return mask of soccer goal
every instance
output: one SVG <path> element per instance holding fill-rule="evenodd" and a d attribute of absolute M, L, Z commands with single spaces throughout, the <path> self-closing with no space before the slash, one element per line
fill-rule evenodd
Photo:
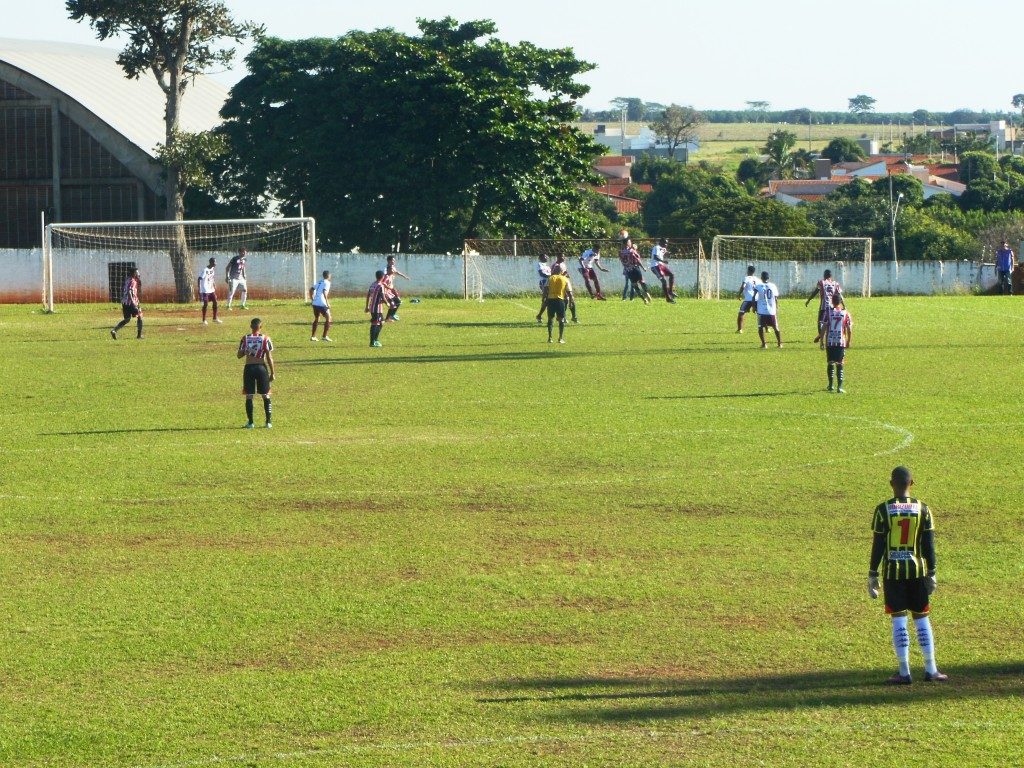
<path fill-rule="evenodd" d="M 215 257 L 219 283 L 223 282 L 228 261 L 243 248 L 247 250 L 246 269 L 249 296 L 260 298 L 304 298 L 316 279 L 315 221 L 309 217 L 276 219 L 161 222 L 61 223 L 46 225 L 43 246 L 43 304 L 51 312 L 57 304 L 119 302 L 123 281 L 136 269 L 140 269 L 144 302 L 188 301 L 195 295 L 197 275 Z"/>
<path fill-rule="evenodd" d="M 599 279 L 610 286 L 609 294 L 622 290 L 622 271 L 618 256 L 622 241 L 613 239 L 471 239 L 464 242 L 464 298 L 482 301 L 487 298 L 533 295 L 539 290 L 536 266 L 539 256 L 545 255 L 552 265 L 558 256 L 563 256 L 569 267 L 569 275 L 576 283 L 580 282 L 578 257 L 586 250 L 600 245 L 601 262 L 610 273 L 599 272 Z M 690 292 L 703 297 L 708 265 L 700 239 L 668 239 L 669 265 L 675 275 L 676 286 L 682 292 Z M 649 265 L 651 249 L 657 240 L 637 239 L 632 242 L 641 255 L 645 266 Z M 581 284 L 574 287 L 577 293 L 584 289 Z"/>
<path fill-rule="evenodd" d="M 755 266 L 757 275 L 766 270 L 784 294 L 811 293 L 826 268 L 830 270 L 847 295 L 871 296 L 872 238 L 838 238 L 747 236 L 719 235 L 713 239 L 709 268 L 716 298 L 720 297 L 723 284 L 728 297 L 740 286 L 749 266 Z"/>

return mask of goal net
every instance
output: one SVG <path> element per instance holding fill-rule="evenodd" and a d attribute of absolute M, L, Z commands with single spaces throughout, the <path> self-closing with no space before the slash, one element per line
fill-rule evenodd
<path fill-rule="evenodd" d="M 107 223 L 62 223 L 47 225 L 43 253 L 43 303 L 52 312 L 56 304 L 119 302 L 124 281 L 136 269 L 140 270 L 144 302 L 190 301 L 196 296 L 198 275 L 212 257 L 216 260 L 218 292 L 224 290 L 227 262 L 243 248 L 247 250 L 246 273 L 248 296 L 259 298 L 305 298 L 316 276 L 315 223 L 311 217 L 285 219 Z"/>
<path fill-rule="evenodd" d="M 579 257 L 587 249 L 600 245 L 601 262 L 609 273 L 598 272 L 600 283 L 608 287 L 606 293 L 614 294 L 623 288 L 622 268 L 618 258 L 622 241 L 614 239 L 514 239 L 466 239 L 464 246 L 464 297 L 482 301 L 486 298 L 533 295 L 538 289 L 537 260 L 542 255 L 548 256 L 549 264 L 553 264 L 558 256 L 563 256 L 569 267 L 569 276 L 577 283 L 581 283 Z M 710 285 L 710 268 L 699 239 L 668 239 L 668 263 L 674 274 L 677 293 L 705 296 L 705 284 Z M 651 249 L 658 241 L 650 239 L 637 239 L 632 242 L 643 258 L 644 265 L 649 266 Z M 651 289 L 660 291 L 658 279 L 646 276 Z M 583 285 L 574 285 L 577 293 L 583 290 Z"/>
<path fill-rule="evenodd" d="M 720 297 L 723 286 L 727 296 L 737 293 L 749 266 L 754 266 L 758 275 L 766 270 L 784 294 L 792 295 L 812 292 L 825 269 L 830 269 L 834 279 L 838 281 L 847 295 L 871 296 L 872 239 L 868 238 L 836 238 L 745 236 L 721 236 L 714 237 L 709 267 L 716 297 Z"/>

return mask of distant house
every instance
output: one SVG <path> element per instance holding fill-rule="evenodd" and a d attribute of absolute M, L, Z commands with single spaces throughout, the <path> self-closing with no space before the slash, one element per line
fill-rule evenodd
<path fill-rule="evenodd" d="M 1017 130 L 1011 126 L 1007 126 L 1006 120 L 997 120 L 986 123 L 956 124 L 951 128 L 928 131 L 928 135 L 941 141 L 955 141 L 957 136 L 968 134 L 981 137 L 994 137 L 996 149 L 1005 150 L 1017 137 Z"/>
<path fill-rule="evenodd" d="M 629 156 L 606 155 L 597 159 L 594 163 L 594 170 L 604 178 L 604 183 L 599 186 L 591 186 L 586 188 L 611 200 L 615 206 L 618 213 L 634 213 L 639 212 L 642 202 L 634 198 L 625 196 L 626 189 L 631 186 L 640 191 L 649 192 L 653 191 L 653 186 L 649 184 L 633 184 L 631 173 L 633 158 Z"/>
<path fill-rule="evenodd" d="M 873 155 L 864 161 L 838 163 L 829 168 L 827 160 L 818 162 L 815 167 L 816 175 L 821 179 L 863 178 L 867 181 L 873 181 L 895 175 L 912 175 L 922 183 L 925 199 L 944 192 L 958 198 L 967 187 L 959 182 L 957 165 L 928 163 L 927 157 L 922 155 L 912 156 L 900 154 Z"/>
<path fill-rule="evenodd" d="M 770 180 L 767 189 L 763 191 L 769 197 L 791 206 L 817 201 L 840 188 L 854 181 L 857 177 L 850 175 L 841 175 L 826 179 L 802 179 Z"/>

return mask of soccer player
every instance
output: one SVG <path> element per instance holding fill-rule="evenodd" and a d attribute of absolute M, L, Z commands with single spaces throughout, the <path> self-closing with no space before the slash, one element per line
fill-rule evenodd
<path fill-rule="evenodd" d="M 569 271 L 569 267 L 563 254 L 556 255 L 555 263 L 552 268 L 553 272 L 556 265 L 559 269 L 560 273 L 568 279 Z M 567 308 L 571 315 L 572 323 L 578 324 L 577 310 L 574 297 L 570 291 L 567 300 Z"/>
<path fill-rule="evenodd" d="M 623 264 L 626 276 L 632 293 L 639 293 L 643 298 L 645 304 L 651 304 L 651 298 L 641 271 L 646 271 L 639 253 L 632 244 L 631 240 L 627 239 L 620 254 L 620 260 Z M 625 290 L 622 298 L 625 299 Z"/>
<path fill-rule="evenodd" d="M 385 318 L 385 322 L 394 322 L 400 320 L 397 313 L 402 302 L 394 281 L 395 276 L 399 276 L 409 280 L 408 276 L 398 270 L 396 264 L 396 257 L 392 255 L 387 257 L 385 271 L 385 284 L 387 295 L 387 300 L 389 308 Z"/>
<path fill-rule="evenodd" d="M 272 356 L 273 345 L 270 337 L 263 334 L 260 318 L 255 318 L 250 323 L 251 329 L 250 333 L 242 337 L 237 352 L 237 359 L 245 358 L 245 365 L 243 373 L 243 393 L 246 398 L 245 405 L 247 418 L 246 429 L 254 429 L 253 416 L 253 397 L 258 394 L 263 398 L 266 429 L 272 428 L 271 384 L 275 379 L 274 362 Z"/>
<path fill-rule="evenodd" d="M 666 238 L 661 238 L 656 245 L 652 248 L 650 265 L 651 271 L 658 278 L 662 285 L 665 298 L 668 303 L 675 303 L 676 295 L 674 291 L 674 273 L 668 268 L 668 255 L 667 242 Z"/>
<path fill-rule="evenodd" d="M 141 307 L 141 281 L 140 272 L 136 267 L 123 284 L 121 299 L 123 318 L 110 332 L 112 338 L 116 340 L 118 331 L 130 322 L 133 316 L 136 320 L 137 330 L 137 339 L 143 339 L 143 315 Z"/>
<path fill-rule="evenodd" d="M 762 349 L 766 349 L 765 328 L 773 328 L 778 347 L 782 348 L 782 341 L 777 316 L 777 299 L 780 295 L 778 287 L 770 281 L 770 274 L 764 270 L 761 274 L 761 282 L 754 287 L 757 306 L 758 320 L 758 332 Z"/>
<path fill-rule="evenodd" d="M 551 269 L 548 263 L 548 257 L 545 255 L 540 255 L 536 265 L 536 269 L 538 276 L 538 284 L 541 295 L 541 306 L 536 318 L 538 324 L 542 324 L 542 317 L 546 306 L 547 284 L 551 274 Z"/>
<path fill-rule="evenodd" d="M 322 341 L 331 343 L 332 339 L 328 335 L 331 324 L 331 316 L 328 298 L 331 286 L 329 271 L 323 270 L 322 279 L 315 284 L 309 291 L 313 313 L 313 318 L 310 341 L 317 341 L 316 333 L 320 316 L 323 315 L 324 321 Z"/>
<path fill-rule="evenodd" d="M 600 262 L 600 253 L 601 247 L 599 243 L 595 243 L 592 248 L 585 250 L 579 258 L 581 272 L 587 290 L 591 298 L 602 301 L 606 300 L 601 290 L 597 274 L 597 270 L 609 272 Z M 590 287 L 593 280 L 593 289 Z"/>
<path fill-rule="evenodd" d="M 743 329 L 745 314 L 751 311 L 756 311 L 756 294 L 755 287 L 758 281 L 755 275 L 756 269 L 754 265 L 749 265 L 747 269 L 747 274 L 742 283 L 739 289 L 739 296 L 741 303 L 737 319 L 737 333 L 743 333 Z"/>
<path fill-rule="evenodd" d="M 210 258 L 207 266 L 200 274 L 197 280 L 198 288 L 202 302 L 202 324 L 207 325 L 207 305 L 212 302 L 213 314 L 213 321 L 216 323 L 223 323 L 218 317 L 218 307 L 216 293 L 216 262 L 214 258 Z"/>
<path fill-rule="evenodd" d="M 838 294 L 841 298 L 842 292 L 839 283 L 832 279 L 832 273 L 830 269 L 826 269 L 823 274 L 823 278 L 819 280 L 814 290 L 805 302 L 806 307 L 815 296 L 820 294 L 818 321 L 818 333 L 814 340 L 820 343 L 821 348 L 825 347 L 824 333 L 826 314 L 831 310 L 833 295 Z"/>
<path fill-rule="evenodd" d="M 364 311 L 370 314 L 371 325 L 370 330 L 370 347 L 382 347 L 379 337 L 384 321 L 384 308 L 387 304 L 386 271 L 378 270 L 375 274 L 375 282 L 368 288 L 366 303 Z"/>
<path fill-rule="evenodd" d="M 846 350 L 850 345 L 852 338 L 852 318 L 848 310 L 844 309 L 841 295 L 837 293 L 832 293 L 832 307 L 827 311 L 823 331 L 823 340 L 826 344 L 828 384 L 828 391 L 833 391 L 833 368 L 835 369 L 838 382 L 838 393 L 845 393 L 844 386 L 844 363 Z"/>
<path fill-rule="evenodd" d="M 927 505 L 907 494 L 914 483 L 910 470 L 902 465 L 892 469 L 890 483 L 894 496 L 876 507 L 872 522 L 873 539 L 867 585 L 869 596 L 874 600 L 879 594 L 880 567 L 885 610 L 892 618 L 892 637 L 898 663 L 898 671 L 886 681 L 893 685 L 909 685 L 912 681 L 909 664 L 909 645 L 908 612 L 913 616 L 918 643 L 925 661 L 925 682 L 944 682 L 949 677 L 939 671 L 936 664 L 933 635 L 929 617 L 929 597 L 937 587 L 933 516 Z"/>
<path fill-rule="evenodd" d="M 229 286 L 228 306 L 229 310 L 233 309 L 232 304 L 236 290 L 240 288 L 241 292 L 240 296 L 242 309 L 246 309 L 247 291 L 246 264 L 247 252 L 246 248 L 240 248 L 238 253 L 229 260 L 226 271 L 226 280 Z"/>
<path fill-rule="evenodd" d="M 556 264 L 552 268 L 552 273 L 547 285 L 547 313 L 548 343 L 552 343 L 553 327 L 554 318 L 558 319 L 559 334 L 558 343 L 564 345 L 564 330 L 566 322 L 566 310 L 567 302 L 572 302 L 572 289 L 568 276 L 563 273 L 562 265 Z"/>

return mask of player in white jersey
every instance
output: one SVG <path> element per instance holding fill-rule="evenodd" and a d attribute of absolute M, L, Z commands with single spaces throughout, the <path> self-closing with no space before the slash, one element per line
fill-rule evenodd
<path fill-rule="evenodd" d="M 676 295 L 674 291 L 674 273 L 668 268 L 668 258 L 667 239 L 661 238 L 651 251 L 650 269 L 653 274 L 657 276 L 663 288 L 663 293 L 668 303 L 675 303 Z"/>
<path fill-rule="evenodd" d="M 805 307 L 820 293 L 820 298 L 818 318 L 818 334 L 813 341 L 820 342 L 821 348 L 825 349 L 824 330 L 826 316 L 832 306 L 833 295 L 843 296 L 839 283 L 832 279 L 832 273 L 830 269 L 825 269 L 823 275 L 823 279 L 818 281 L 815 288 L 805 302 Z"/>
<path fill-rule="evenodd" d="M 333 341 L 328 334 L 331 324 L 331 316 L 328 298 L 331 286 L 329 271 L 323 270 L 322 279 L 309 289 L 313 314 L 313 318 L 311 334 L 311 341 L 317 341 L 317 329 L 320 316 L 324 318 L 322 341 L 327 342 Z"/>
<path fill-rule="evenodd" d="M 756 270 L 754 265 L 747 266 L 747 274 L 742 283 L 739 289 L 739 296 L 741 303 L 737 319 L 737 333 L 742 333 L 744 324 L 745 314 L 752 311 L 756 311 L 756 296 L 755 287 L 758 283 L 758 279 L 755 274 Z"/>
<path fill-rule="evenodd" d="M 538 325 L 542 323 L 542 317 L 546 307 L 546 297 L 548 281 L 551 275 L 551 269 L 546 255 L 539 255 L 536 270 L 538 277 L 538 284 L 542 299 L 540 309 L 536 317 Z"/>
<path fill-rule="evenodd" d="M 212 302 L 213 316 L 213 321 L 218 324 L 223 322 L 218 317 L 218 307 L 216 293 L 216 262 L 214 258 L 210 258 L 207 267 L 203 269 L 197 279 L 198 289 L 202 302 L 202 324 L 207 325 L 207 310 L 208 304 Z"/>
<path fill-rule="evenodd" d="M 833 368 L 835 369 L 838 382 L 837 393 L 844 394 L 844 370 L 845 354 L 850 345 L 852 338 L 852 318 L 848 310 L 844 309 L 841 295 L 836 291 L 831 298 L 832 306 L 827 310 L 824 327 L 822 331 L 826 345 L 827 359 L 828 391 L 833 391 Z"/>
<path fill-rule="evenodd" d="M 579 270 L 583 278 L 587 290 L 591 297 L 602 301 L 606 300 L 602 292 L 596 271 L 609 272 L 600 262 L 600 243 L 595 243 L 592 248 L 586 250 L 579 257 L 580 266 Z M 593 281 L 593 289 L 590 285 Z"/>
<path fill-rule="evenodd" d="M 229 310 L 233 309 L 232 304 L 236 290 L 240 289 L 241 308 L 246 309 L 247 293 L 247 287 L 246 264 L 247 252 L 246 248 L 240 248 L 238 253 L 229 260 L 226 272 L 226 281 L 229 286 L 228 306 Z"/>
<path fill-rule="evenodd" d="M 777 316 L 777 300 L 780 295 L 778 287 L 770 281 L 770 274 L 765 270 L 761 275 L 761 282 L 754 287 L 757 306 L 758 320 L 758 331 L 762 349 L 766 349 L 765 328 L 773 328 L 778 348 L 782 348 L 782 341 Z"/>

